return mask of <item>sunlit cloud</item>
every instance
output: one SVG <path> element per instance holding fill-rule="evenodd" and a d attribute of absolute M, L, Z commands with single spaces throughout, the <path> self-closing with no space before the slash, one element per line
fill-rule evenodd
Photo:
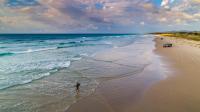
<path fill-rule="evenodd" d="M 163 0 L 161 4 L 161 6 L 167 6 L 169 4 L 169 0 Z"/>
<path fill-rule="evenodd" d="M 133 0 L 69 0 L 27 0 L 29 1 L 21 0 L 0 0 L 0 33 L 13 32 L 13 30 L 17 32 L 55 32 L 61 32 L 65 33 L 72 32 L 76 33 L 77 32 L 120 32 L 129 32 L 156 31 L 161 29 L 164 30 L 171 30 L 176 29 L 180 27 L 180 29 L 185 28 L 187 31 L 187 27 L 183 26 L 182 28 L 181 24 L 188 24 L 192 26 L 194 24 L 199 24 L 200 18 L 200 0 Z M 193 29 L 200 28 L 195 26 Z M 166 26 L 170 26 L 169 28 Z"/>

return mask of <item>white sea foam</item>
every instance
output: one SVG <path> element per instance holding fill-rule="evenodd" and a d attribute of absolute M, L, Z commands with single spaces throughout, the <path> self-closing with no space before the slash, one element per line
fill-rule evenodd
<path fill-rule="evenodd" d="M 57 49 L 57 47 L 53 47 L 51 48 L 47 48 L 33 49 L 29 49 L 25 51 L 22 51 L 12 52 L 16 54 L 21 54 L 28 53 L 37 52 L 44 51 Z"/>
<path fill-rule="evenodd" d="M 56 71 L 58 70 L 54 70 L 50 71 L 46 73 L 42 73 L 35 75 L 30 76 L 32 75 L 30 75 L 26 78 L 28 79 L 22 79 L 24 78 L 20 79 L 17 79 L 14 81 L 7 79 L 8 82 L 9 80 L 9 84 L 3 86 L 0 86 L 0 90 L 3 89 L 5 89 L 11 87 L 25 84 L 30 83 L 35 80 L 37 80 L 47 76 L 51 75 L 51 73 Z M 1 85 L 1 82 L 0 84 Z"/>
<path fill-rule="evenodd" d="M 28 63 L 18 64 L 14 64 L 10 66 L 8 66 L 2 69 L 1 71 L 5 73 L 10 73 L 24 71 L 31 70 L 35 70 L 44 69 L 49 70 L 57 68 L 64 68 L 69 67 L 71 62 L 69 61 L 63 61 L 59 60 L 61 61 L 46 61 L 36 62 Z"/>

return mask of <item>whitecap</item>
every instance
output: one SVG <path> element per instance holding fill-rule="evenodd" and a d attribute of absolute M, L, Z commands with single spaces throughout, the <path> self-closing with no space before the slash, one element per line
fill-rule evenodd
<path fill-rule="evenodd" d="M 57 47 L 53 47 L 51 48 L 47 48 L 33 49 L 29 49 L 25 51 L 20 51 L 14 52 L 12 53 L 19 54 L 29 53 L 36 52 L 45 51 L 49 50 L 53 50 L 57 49 Z"/>

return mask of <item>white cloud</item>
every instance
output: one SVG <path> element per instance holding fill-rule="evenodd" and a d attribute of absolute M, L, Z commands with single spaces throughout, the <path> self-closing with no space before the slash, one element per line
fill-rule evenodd
<path fill-rule="evenodd" d="M 151 0 L 38 0 L 40 5 L 34 6 L 26 6 L 15 8 L 9 8 L 3 4 L 4 0 L 0 0 L 0 15 L 4 15 L 0 17 L 0 25 L 5 27 L 0 29 L 1 32 L 3 28 L 4 29 L 18 29 L 16 30 L 24 29 L 28 30 L 39 29 L 45 29 L 51 31 L 64 31 L 69 32 L 87 30 L 87 31 L 104 29 L 105 28 L 115 29 L 123 27 L 131 27 L 137 25 L 143 25 L 147 26 L 153 24 L 159 26 L 171 24 L 174 26 L 177 24 L 185 23 L 190 24 L 190 22 L 195 22 L 200 21 L 200 15 L 199 17 L 200 10 L 198 6 L 200 7 L 200 0 L 162 0 L 159 8 L 155 6 Z M 102 8 L 98 9 L 96 8 L 96 4 L 102 5 Z"/>
<path fill-rule="evenodd" d="M 140 22 L 140 25 L 145 25 L 145 22 L 141 21 L 143 22 Z"/>
<path fill-rule="evenodd" d="M 162 0 L 161 5 L 162 6 L 167 6 L 169 4 L 169 0 Z"/>

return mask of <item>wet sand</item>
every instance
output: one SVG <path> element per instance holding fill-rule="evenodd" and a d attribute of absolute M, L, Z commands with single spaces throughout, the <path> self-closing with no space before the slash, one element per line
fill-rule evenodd
<path fill-rule="evenodd" d="M 79 101 L 68 108 L 67 112 L 123 112 L 127 111 L 141 100 L 143 96 L 150 87 L 158 82 L 158 81 L 163 80 L 168 76 L 164 75 L 167 73 L 167 69 L 164 69 L 161 64 L 162 64 L 160 58 L 151 51 L 152 53 L 146 53 L 152 55 L 146 55 L 145 57 L 141 56 L 141 58 L 135 58 L 134 55 L 134 47 L 136 46 L 132 45 L 134 46 L 129 46 L 124 48 L 118 49 L 114 49 L 111 51 L 105 52 L 101 53 L 96 56 L 95 57 L 96 60 L 103 60 L 106 62 L 112 62 L 112 64 L 124 65 L 122 66 L 118 66 L 120 67 L 111 73 L 120 74 L 125 73 L 127 73 L 122 75 L 122 77 L 118 77 L 110 79 L 101 83 L 93 94 L 80 100 Z M 139 66 L 138 63 L 145 63 L 142 61 L 146 61 L 147 60 L 143 58 L 148 58 L 152 61 L 141 70 L 137 72 L 135 72 L 134 67 Z M 105 69 L 104 76 L 105 74 L 110 75 L 108 71 L 108 69 Z M 131 72 L 132 68 L 134 72 Z M 130 72 L 126 72 L 128 69 Z M 94 67 L 97 68 L 99 67 Z"/>
<path fill-rule="evenodd" d="M 156 45 L 155 53 L 161 56 L 163 62 L 157 61 L 153 62 L 157 62 L 147 66 L 141 73 L 137 74 L 130 74 L 129 76 L 111 80 L 102 83 L 96 90 L 93 94 L 80 100 L 69 108 L 66 112 L 200 112 L 200 87 L 199 89 L 200 82 L 200 68 L 199 70 L 200 62 L 200 49 L 189 44 L 178 41 L 171 38 L 166 38 L 162 40 L 158 37 L 155 39 Z M 173 42 L 175 46 L 171 48 L 162 48 L 162 44 L 167 41 Z M 158 68 L 163 65 L 164 62 L 166 70 Z M 133 58 L 127 58 L 131 60 Z"/>

